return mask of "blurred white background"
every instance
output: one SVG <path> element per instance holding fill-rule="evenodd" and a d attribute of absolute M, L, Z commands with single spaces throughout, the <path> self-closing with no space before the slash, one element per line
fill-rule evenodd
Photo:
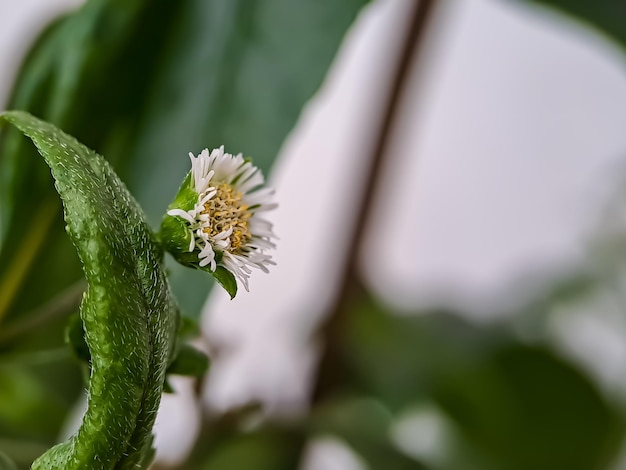
<path fill-rule="evenodd" d="M 389 150 L 384 196 L 376 203 L 377 222 L 369 229 L 361 255 L 361 268 L 370 287 L 385 301 L 406 312 L 433 305 L 462 308 L 483 321 L 502 309 L 503 291 L 510 303 L 511 286 L 540 272 L 557 275 L 582 261 L 600 213 L 626 154 L 626 62 L 622 52 L 593 31 L 552 12 L 518 2 L 501 0 L 450 0 L 439 13 L 430 36 L 428 55 L 412 75 L 412 85 L 403 98 L 402 117 Z M 280 206 L 273 216 L 280 239 L 276 266 L 269 275 L 257 274 L 251 280 L 251 293 L 242 292 L 232 303 L 218 288 L 210 294 L 203 317 L 203 330 L 211 344 L 221 349 L 206 386 L 205 403 L 212 409 L 223 409 L 258 397 L 267 403 L 269 413 L 278 408 L 296 413 L 306 405 L 315 350 L 302 350 L 302 343 L 332 301 L 336 261 L 346 244 L 336 228 L 351 222 L 351 194 L 358 189 L 361 158 L 370 143 L 361 138 L 379 117 L 381 93 L 389 77 L 387 68 L 413 0 L 377 0 L 364 10 L 350 31 L 321 90 L 309 104 L 281 152 L 271 177 Z M 21 58 L 47 19 L 82 2 L 74 0 L 0 0 L 0 109 L 4 103 Z M 188 424 L 175 416 L 198 414 L 188 392 L 178 397 L 166 396 L 156 434 L 161 459 L 175 461 L 184 448 Z M 597 329 L 586 327 L 578 330 L 574 347 L 564 347 L 589 366 L 610 361 L 616 376 L 626 369 L 626 347 L 621 334 L 596 335 Z M 313 451 L 307 470 L 359 467 L 359 462 L 332 464 L 323 459 L 337 444 L 324 440 L 321 458 Z M 545 276 L 524 284 L 517 303 L 545 287 Z M 567 325 L 556 332 L 573 331 Z"/>

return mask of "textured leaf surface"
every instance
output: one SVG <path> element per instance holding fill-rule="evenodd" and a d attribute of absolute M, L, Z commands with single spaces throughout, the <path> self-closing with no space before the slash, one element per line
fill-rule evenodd
<path fill-rule="evenodd" d="M 151 447 L 151 432 L 160 398 L 167 365 L 172 355 L 178 321 L 178 312 L 160 263 L 161 253 L 139 207 L 104 159 L 55 127 L 22 112 L 6 112 L 1 117 L 18 128 L 31 139 L 52 171 L 56 188 L 63 201 L 67 230 L 78 252 L 89 285 L 80 309 L 92 360 L 88 408 L 78 433 L 69 442 L 56 446 L 35 462 L 33 468 L 49 469 L 96 468 L 143 468 L 147 462 L 141 461 Z"/>

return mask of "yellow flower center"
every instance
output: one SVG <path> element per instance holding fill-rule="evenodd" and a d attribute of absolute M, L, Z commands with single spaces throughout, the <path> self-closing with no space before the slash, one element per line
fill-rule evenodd
<path fill-rule="evenodd" d="M 251 235 L 249 228 L 249 221 L 252 216 L 247 205 L 242 203 L 243 194 L 235 191 L 233 187 L 226 183 L 222 183 L 216 186 L 216 193 L 210 200 L 205 203 L 203 213 L 208 214 L 210 218 L 210 225 L 202 230 L 210 237 L 215 236 L 232 228 L 232 232 L 230 236 L 230 245 L 229 252 L 235 252 L 250 241 Z"/>

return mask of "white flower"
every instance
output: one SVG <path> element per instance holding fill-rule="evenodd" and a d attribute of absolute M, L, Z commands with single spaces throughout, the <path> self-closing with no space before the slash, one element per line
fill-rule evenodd
<path fill-rule="evenodd" d="M 243 158 L 242 153 L 235 156 L 224 152 L 223 146 L 210 152 L 206 148 L 196 157 L 190 153 L 192 168 L 191 186 L 198 196 L 197 201 L 192 209 L 186 211 L 182 209 L 173 209 L 166 212 L 169 216 L 182 218 L 187 222 L 190 234 L 189 252 L 198 251 L 199 266 L 215 271 L 217 267 L 216 253 L 222 253 L 219 263 L 235 275 L 248 291 L 248 279 L 251 272 L 250 268 L 257 268 L 268 273 L 268 265 L 275 264 L 265 251 L 274 247 L 272 225 L 259 214 L 278 206 L 270 201 L 274 191 L 268 188 L 262 188 L 265 180 L 259 169 Z"/>

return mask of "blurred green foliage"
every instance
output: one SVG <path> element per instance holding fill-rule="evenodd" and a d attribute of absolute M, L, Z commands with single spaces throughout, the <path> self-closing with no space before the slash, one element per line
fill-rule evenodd
<path fill-rule="evenodd" d="M 477 468 L 492 469 L 587 469 L 606 468 L 622 443 L 625 427 L 623 412 L 602 393 L 587 376 L 544 344 L 525 342 L 517 338 L 505 324 L 486 327 L 473 325 L 452 314 L 442 312 L 422 313 L 418 315 L 397 316 L 371 301 L 365 301 L 350 318 L 343 351 L 346 374 L 359 395 L 375 398 L 385 404 L 390 413 L 396 414 L 422 402 L 434 402 L 455 426 L 463 440 L 481 459 Z M 462 449 L 450 448 L 451 457 Z"/>
<path fill-rule="evenodd" d="M 0 470 L 16 470 L 16 466 L 14 461 L 9 458 L 5 453 L 0 452 Z"/>
<path fill-rule="evenodd" d="M 311 434 L 322 437 L 333 436 L 338 438 L 353 450 L 373 469 L 408 470 L 422 470 L 427 468 L 413 458 L 402 453 L 393 443 L 391 434 L 393 423 L 393 415 L 384 401 L 377 397 L 368 394 L 348 396 L 340 394 L 327 400 L 316 409 L 312 419 Z"/>
<path fill-rule="evenodd" d="M 296 469 L 301 459 L 301 438 L 291 430 L 274 426 L 248 432 L 233 429 L 229 432 L 218 424 L 217 428 L 221 431 L 215 440 L 208 439 L 205 455 L 192 467 L 201 470 L 241 469 L 248 468 L 258 470 Z"/>

